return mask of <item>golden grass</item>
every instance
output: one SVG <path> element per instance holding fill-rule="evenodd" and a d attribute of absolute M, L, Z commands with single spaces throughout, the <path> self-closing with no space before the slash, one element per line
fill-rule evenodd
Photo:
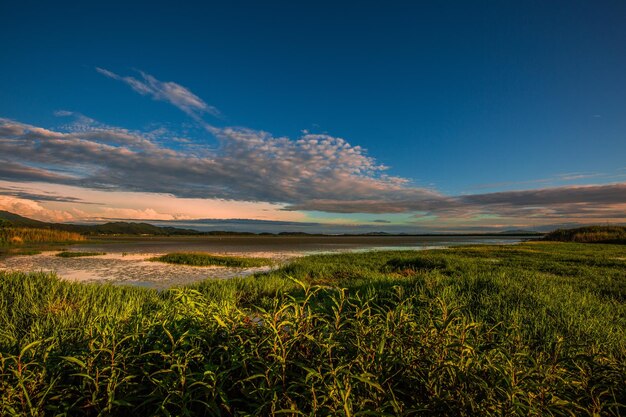
<path fill-rule="evenodd" d="M 63 231 L 51 229 L 19 228 L 0 228 L 0 245 L 18 245 L 34 243 L 60 242 L 83 241 L 87 239 L 85 237 L 77 233 Z"/>

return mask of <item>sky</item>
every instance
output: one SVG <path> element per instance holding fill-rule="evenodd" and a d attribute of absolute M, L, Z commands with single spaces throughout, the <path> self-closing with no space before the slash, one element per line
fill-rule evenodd
<path fill-rule="evenodd" d="M 0 1 L 0 51 L 0 209 L 45 221 L 94 222 L 123 219 L 219 230 L 342 232 L 483 231 L 517 229 L 547 230 L 561 225 L 626 223 L 626 2 L 616 1 L 281 2 L 62 2 Z"/>

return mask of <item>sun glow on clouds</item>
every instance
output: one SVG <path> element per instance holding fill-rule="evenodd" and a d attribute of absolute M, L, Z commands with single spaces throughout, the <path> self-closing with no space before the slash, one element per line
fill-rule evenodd
<path fill-rule="evenodd" d="M 135 192 L 104 191 L 64 185 L 41 183 L 21 183 L 16 188 L 16 183 L 0 180 L 0 209 L 14 212 L 43 221 L 67 221 L 121 219 L 152 220 L 181 220 L 205 218 L 226 219 L 239 219 L 305 221 L 307 216 L 299 212 L 285 212 L 282 205 L 266 203 L 233 201 L 212 199 L 179 198 L 171 195 L 163 194 Z"/>

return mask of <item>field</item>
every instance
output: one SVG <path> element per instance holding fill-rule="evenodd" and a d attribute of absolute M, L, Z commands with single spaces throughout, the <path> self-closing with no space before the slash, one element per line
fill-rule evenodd
<path fill-rule="evenodd" d="M 136 416 L 269 415 L 622 415 L 626 414 L 626 247 L 622 245 L 535 242 L 517 245 L 460 247 L 449 250 L 376 252 L 358 254 L 318 255 L 298 259 L 274 271 L 245 278 L 203 282 L 197 285 L 160 292 L 141 288 L 69 283 L 46 274 L 0 273 L 0 415 Z"/>

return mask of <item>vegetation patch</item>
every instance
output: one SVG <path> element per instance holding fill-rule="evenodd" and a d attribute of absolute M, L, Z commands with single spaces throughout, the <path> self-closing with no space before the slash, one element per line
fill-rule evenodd
<path fill-rule="evenodd" d="M 217 416 L 286 415 L 566 416 L 577 415 L 611 416 L 626 415 L 626 268 L 614 259 L 626 257 L 626 246 L 545 242 L 506 246 L 467 247 L 425 252 L 408 251 L 309 256 L 262 275 L 224 280 L 208 280 L 192 286 L 158 292 L 150 289 L 62 281 L 53 275 L 0 272 L 0 415 L 138 416 L 143 415 Z M 411 275 L 398 274 L 392 269 L 412 264 L 418 266 Z M 440 256 L 453 266 L 453 274 L 442 274 Z M 415 263 L 417 259 L 432 259 L 432 263 Z"/>
<path fill-rule="evenodd" d="M 41 243 L 52 243 L 75 242 L 87 240 L 85 237 L 77 233 L 63 231 L 51 229 L 17 228 L 13 227 L 0 227 L 0 245 L 6 245 L 10 246 L 26 244 Z"/>
<path fill-rule="evenodd" d="M 107 253 L 101 252 L 79 252 L 65 251 L 61 251 L 61 252 L 55 255 L 55 256 L 65 258 L 86 257 L 105 255 Z"/>
<path fill-rule="evenodd" d="M 5 253 L 8 255 L 15 256 L 32 256 L 36 255 L 41 254 L 41 251 L 37 249 L 23 248 L 8 248 Z M 0 252 L 1 255 L 4 252 Z"/>
<path fill-rule="evenodd" d="M 204 253 L 171 253 L 165 255 L 148 259 L 154 261 L 193 266 L 213 266 L 236 267 L 259 267 L 272 265 L 274 261 L 267 258 L 240 257 L 216 255 Z"/>
<path fill-rule="evenodd" d="M 386 263 L 383 270 L 396 271 L 415 271 L 446 270 L 450 265 L 450 260 L 443 256 L 436 257 L 431 255 L 431 256 L 418 255 L 413 258 L 405 259 L 407 258 L 402 258 L 392 259 Z"/>
<path fill-rule="evenodd" d="M 626 244 L 626 226 L 590 226 L 571 229 L 559 229 L 547 234 L 543 239 L 550 241 L 579 242 L 580 243 L 603 243 Z"/>

